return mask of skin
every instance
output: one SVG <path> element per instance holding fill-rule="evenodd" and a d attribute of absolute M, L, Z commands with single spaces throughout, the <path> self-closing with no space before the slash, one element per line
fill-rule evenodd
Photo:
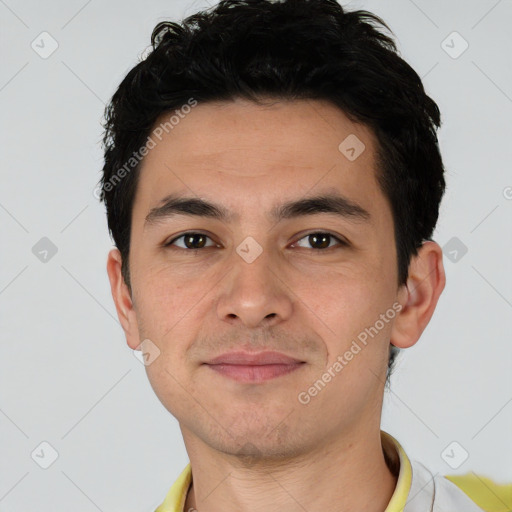
<path fill-rule="evenodd" d="M 435 242 L 425 242 L 410 264 L 407 286 L 397 286 L 397 264 L 391 207 L 376 181 L 374 160 L 376 140 L 370 128 L 350 121 L 337 107 L 320 100 L 275 101 L 263 107 L 241 99 L 233 102 L 199 104 L 146 155 L 133 207 L 130 258 L 132 297 L 121 275 L 121 256 L 117 248 L 109 252 L 107 266 L 113 298 L 130 349 L 138 349 L 142 340 L 150 339 L 161 353 L 145 370 L 159 400 L 179 422 L 193 471 L 193 481 L 184 510 L 193 507 L 201 512 L 280 511 L 384 511 L 398 481 L 385 464 L 379 435 L 389 342 L 403 349 L 414 345 L 429 322 L 445 284 L 441 247 Z M 226 378 L 202 363 L 215 356 L 237 348 L 277 350 L 305 362 L 297 371 L 260 383 L 242 383 Z M 266 215 L 274 205 L 333 189 L 363 207 L 372 215 L 368 223 L 325 213 L 273 222 Z M 171 192 L 218 202 L 240 217 L 228 223 L 208 218 L 177 216 L 144 229 L 145 215 Z M 296 399 L 347 351 L 358 334 L 377 320 L 396 303 L 402 310 L 306 405 Z M 198 250 L 185 249 L 184 238 L 176 240 L 172 249 L 163 245 L 185 232 L 198 230 L 210 238 L 195 243 L 209 246 Z M 365 143 L 365 150 L 352 162 L 337 147 L 351 133 Z M 249 264 L 235 250 L 250 235 L 262 247 L 262 253 Z M 331 238 L 325 250 L 305 235 L 321 230 L 349 241 L 346 247 Z"/>

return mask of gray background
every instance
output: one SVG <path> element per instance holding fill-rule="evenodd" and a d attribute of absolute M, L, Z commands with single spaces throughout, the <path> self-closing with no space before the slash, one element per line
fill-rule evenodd
<path fill-rule="evenodd" d="M 107 252 L 111 247 L 103 205 L 92 195 L 102 167 L 100 140 L 103 109 L 116 87 L 150 42 L 151 30 L 159 20 L 180 19 L 209 4 L 203 2 L 171 1 L 70 0 L 66 1 L 0 0 L 0 24 L 2 63 L 0 67 L 1 151 L 0 227 L 2 238 L 0 273 L 1 346 L 0 377 L 0 511 L 153 511 L 188 461 L 176 420 L 163 408 L 150 387 L 143 365 L 128 347 L 116 315 L 105 268 Z M 397 437 L 409 454 L 440 474 L 474 472 L 502 481 L 512 481 L 512 345 L 510 336 L 512 312 L 512 152 L 510 119 L 512 114 L 511 1 L 378 0 L 342 3 L 351 10 L 362 7 L 382 16 L 396 34 L 402 55 L 424 79 L 425 87 L 441 108 L 444 123 L 439 135 L 448 181 L 435 238 L 445 249 L 447 285 L 434 316 L 419 343 L 401 354 L 390 392 L 386 394 L 382 428 Z M 31 47 L 33 41 L 41 52 L 51 49 L 51 38 L 39 35 L 45 30 L 58 44 L 57 50 L 45 59 Z M 42 238 L 47 237 L 58 251 L 41 262 Z M 46 470 L 40 466 L 50 464 L 53 449 L 59 456 Z"/>

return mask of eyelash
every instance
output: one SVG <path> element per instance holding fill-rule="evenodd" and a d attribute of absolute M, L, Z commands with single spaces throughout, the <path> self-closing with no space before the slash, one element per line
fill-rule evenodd
<path fill-rule="evenodd" d="M 180 250 L 189 252 L 198 251 L 204 249 L 211 248 L 214 246 L 205 247 L 201 248 L 193 249 L 178 247 L 172 247 L 172 244 L 178 240 L 190 235 L 201 235 L 206 237 L 212 240 L 209 236 L 204 233 L 192 231 L 193 232 L 186 232 L 179 236 L 174 238 L 168 242 L 164 244 L 164 247 L 170 248 L 174 250 Z M 329 232 L 319 231 L 313 231 L 304 235 L 299 239 L 294 243 L 296 243 L 312 235 L 326 235 L 338 241 L 339 243 L 338 247 L 347 247 L 350 245 L 342 239 L 335 235 Z M 332 247 L 327 247 L 323 249 L 317 249 L 311 248 L 312 251 L 319 252 L 328 252 L 329 250 L 336 249 L 336 246 Z"/>

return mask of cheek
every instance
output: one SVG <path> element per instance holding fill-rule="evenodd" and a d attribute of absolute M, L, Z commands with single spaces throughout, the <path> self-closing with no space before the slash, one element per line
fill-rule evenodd
<path fill-rule="evenodd" d="M 174 366 L 168 363 L 175 357 L 169 357 L 167 349 L 157 358 L 151 364 L 145 367 L 146 373 L 151 386 L 159 400 L 170 413 L 176 417 L 182 417 L 187 414 L 191 414 L 194 407 L 194 401 L 190 398 L 197 395 L 193 381 L 187 378 L 182 365 Z"/>
<path fill-rule="evenodd" d="M 139 308 L 141 313 L 159 323 L 162 321 L 166 323 L 172 323 L 183 317 L 188 310 L 198 303 L 198 291 L 201 287 L 199 280 L 185 281 L 177 275 L 171 273 L 168 268 L 164 270 L 156 271 L 150 270 L 139 276 L 139 284 L 140 296 L 144 298 Z"/>
<path fill-rule="evenodd" d="M 385 314 L 392 306 L 393 299 L 385 282 L 378 280 L 374 275 L 363 278 L 345 275 L 337 275 L 332 274 L 326 279 L 316 280 L 314 287 L 309 282 L 297 290 L 303 312 L 316 326 L 328 349 L 330 360 L 350 349 L 353 340 L 359 340 L 361 347 L 370 346 L 373 340 L 383 340 L 388 337 L 391 327 L 391 315 L 382 322 L 380 314 Z M 372 353 L 380 353 L 382 347 L 377 347 Z"/>
<path fill-rule="evenodd" d="M 148 378 L 155 393 L 168 410 L 173 414 L 186 406 L 188 393 L 193 392 L 193 385 L 188 376 L 191 370 L 188 366 L 185 358 L 185 354 L 192 341 L 196 338 L 197 330 L 201 325 L 198 316 L 202 314 L 199 308 L 203 302 L 199 303 L 201 296 L 205 293 L 200 293 L 200 283 L 195 282 L 188 284 L 180 282 L 168 272 L 149 272 L 140 278 L 140 295 L 145 299 L 139 305 L 137 313 L 144 330 L 140 335 L 152 340 L 158 348 L 159 354 L 152 363 L 145 367 Z"/>
<path fill-rule="evenodd" d="M 294 291 L 297 290 L 297 294 L 306 305 L 310 307 L 312 312 L 317 314 L 326 319 L 330 319 L 336 324 L 346 325 L 355 322 L 358 317 L 364 316 L 368 309 L 375 305 L 381 292 L 374 277 L 367 272 L 355 272 L 353 268 L 343 269 L 338 271 L 318 272 L 307 276 L 302 274 L 294 287 Z"/>
<path fill-rule="evenodd" d="M 190 287 L 183 286 L 162 272 L 153 274 L 149 273 L 139 276 L 136 299 L 136 311 L 139 327 L 139 334 L 142 339 L 150 339 L 158 348 L 162 357 L 154 363 L 154 368 L 148 371 L 148 376 L 152 378 L 159 364 L 162 360 L 173 361 L 180 357 L 180 353 L 186 350 L 187 343 L 194 337 L 194 333 L 191 329 L 191 321 L 194 317 L 194 313 L 197 309 L 198 298 Z M 168 377 L 163 369 L 162 375 L 155 376 L 159 379 Z"/>

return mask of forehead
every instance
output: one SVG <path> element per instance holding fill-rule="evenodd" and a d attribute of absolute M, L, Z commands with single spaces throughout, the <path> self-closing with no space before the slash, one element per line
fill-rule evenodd
<path fill-rule="evenodd" d="M 211 199 L 237 211 L 251 210 L 253 214 L 262 209 L 271 210 L 282 199 L 290 200 L 325 189 L 334 190 L 372 210 L 386 207 L 386 201 L 377 183 L 375 173 L 375 152 L 376 140 L 372 131 L 364 125 L 352 122 L 340 109 L 328 102 L 317 100 L 274 101 L 262 106 L 249 101 L 238 99 L 234 101 L 198 104 L 187 114 L 179 117 L 179 122 L 165 125 L 172 114 L 163 114 L 154 126 L 151 137 L 155 143 L 142 161 L 134 206 L 134 223 L 157 205 L 169 194 L 177 193 Z"/>

